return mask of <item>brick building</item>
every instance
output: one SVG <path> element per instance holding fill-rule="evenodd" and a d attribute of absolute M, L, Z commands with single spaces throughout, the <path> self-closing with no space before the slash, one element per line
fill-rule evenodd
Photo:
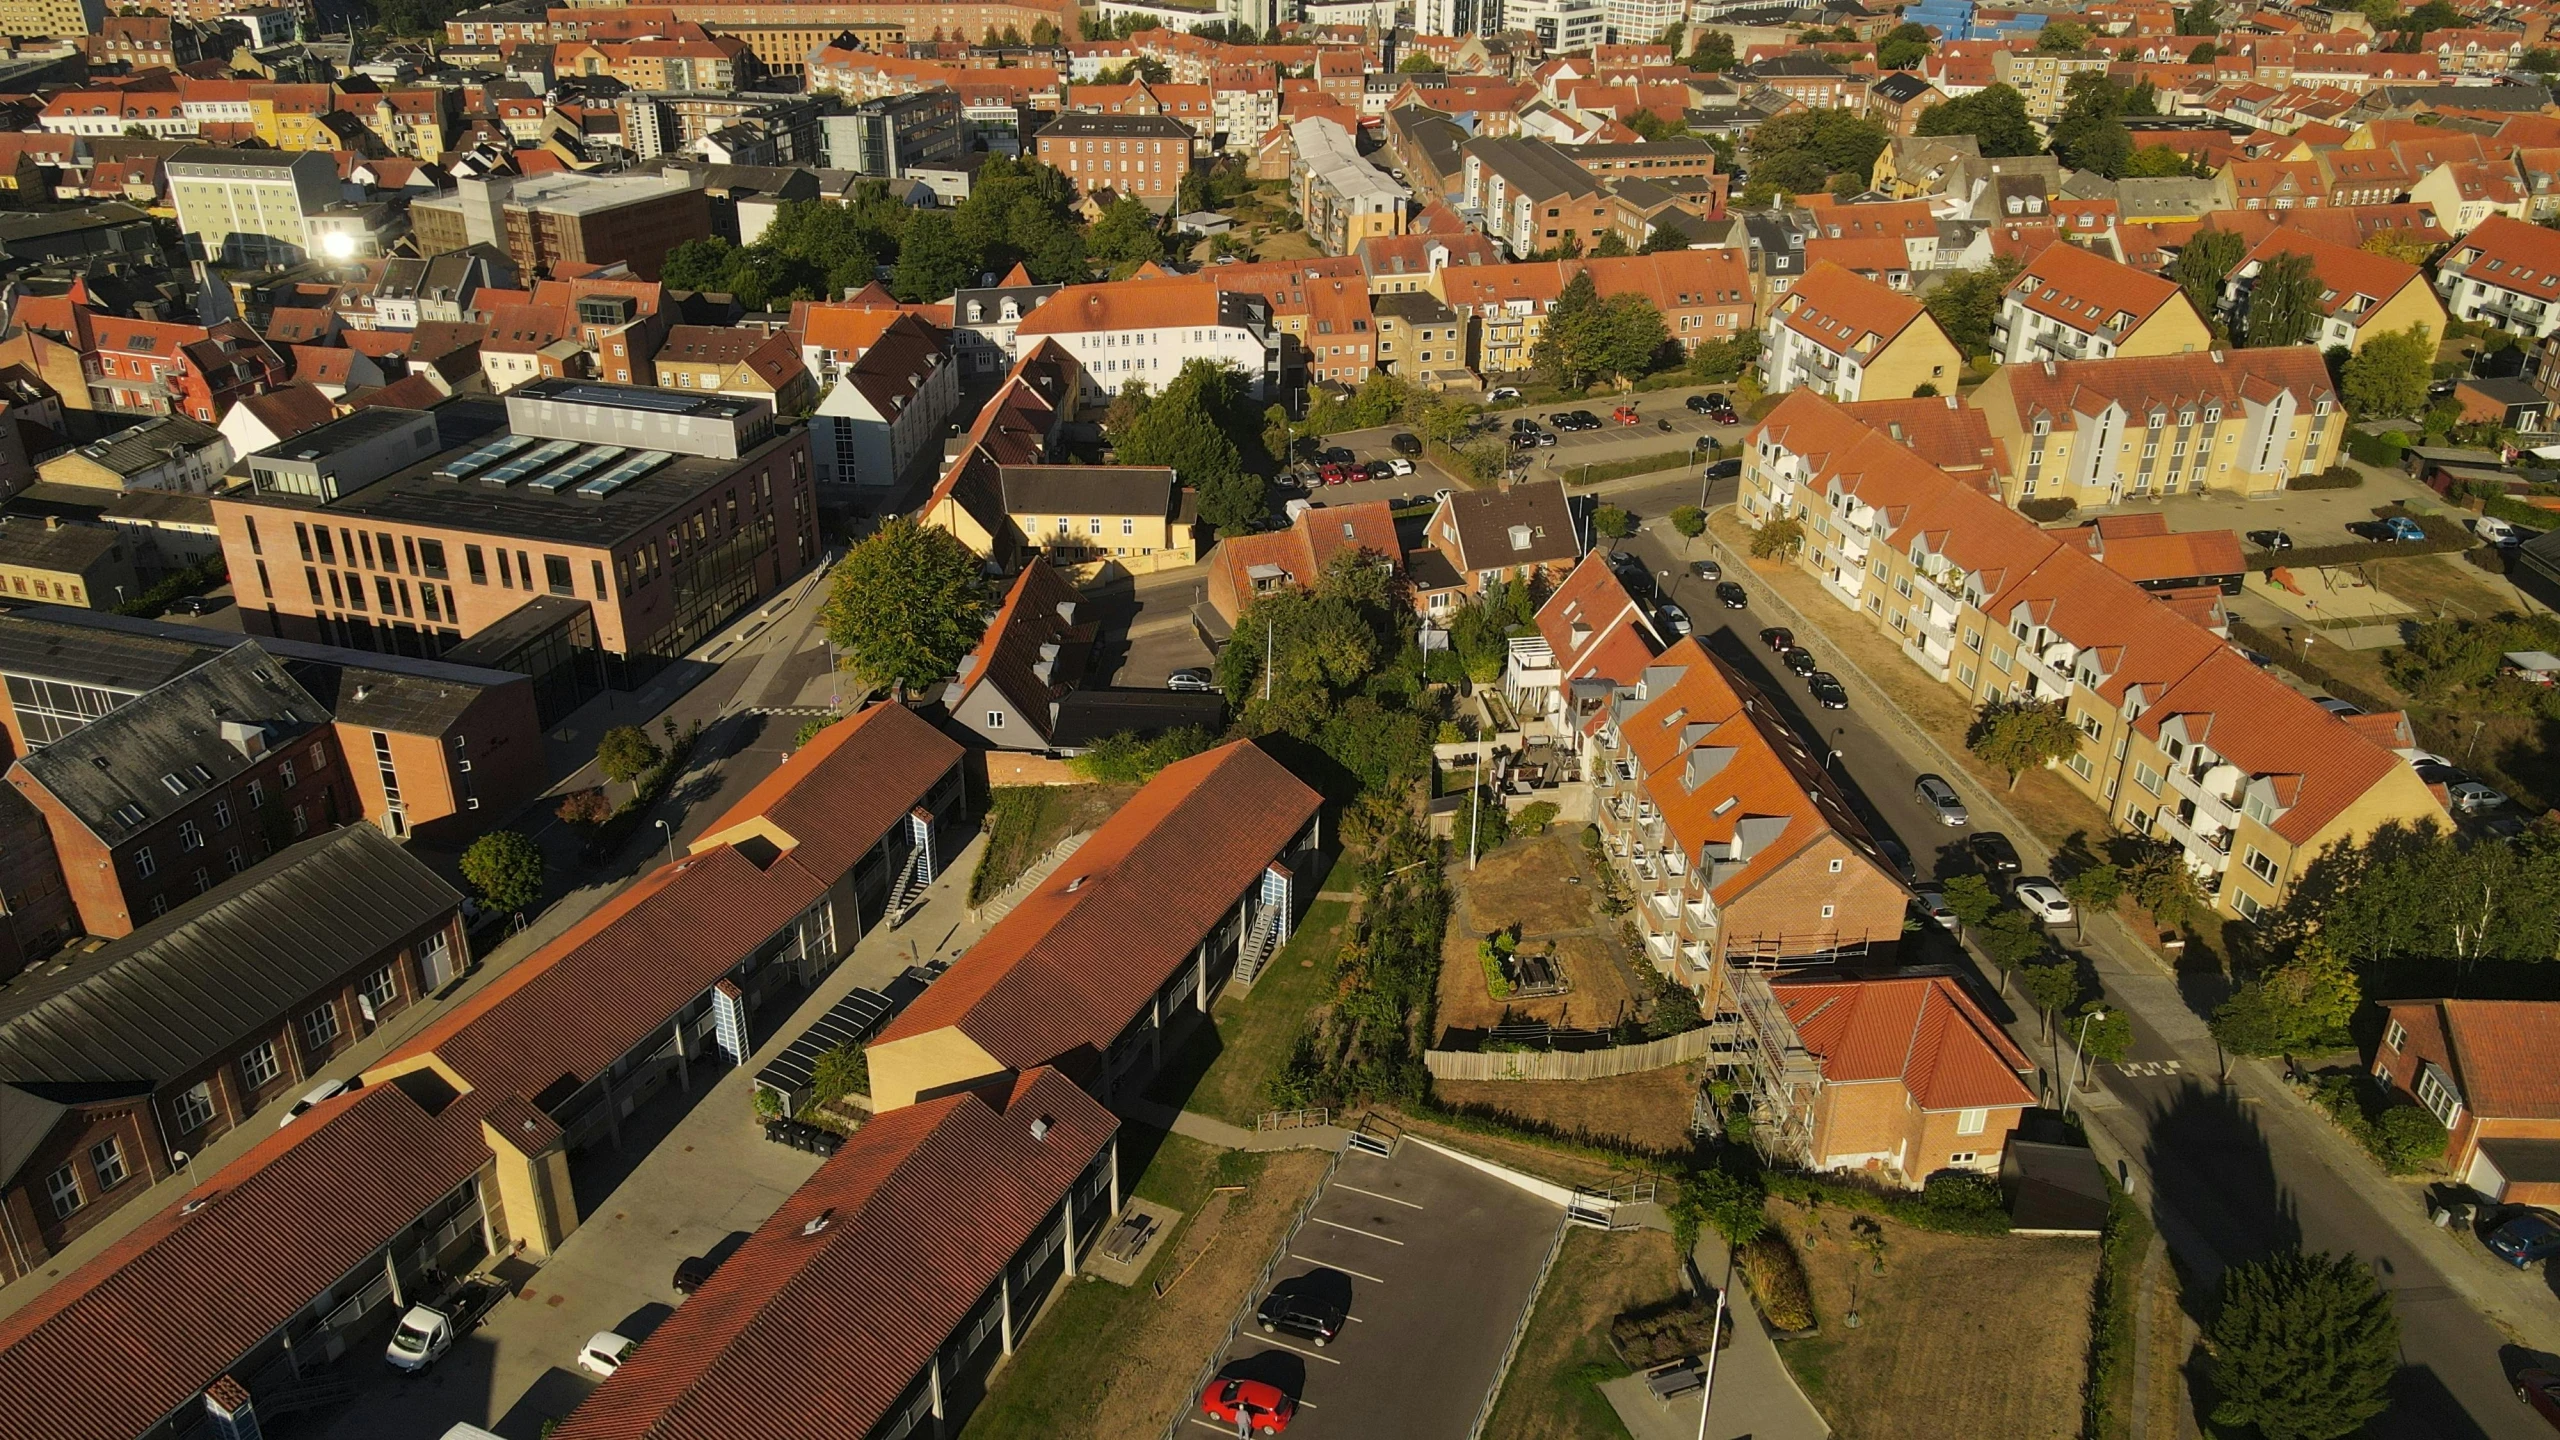
<path fill-rule="evenodd" d="M 1073 113 L 1064 115 L 1040 130 L 1035 138 L 1036 158 L 1064 174 L 1084 196 L 1106 189 L 1120 196 L 1137 198 L 1161 214 L 1174 206 L 1180 182 L 1190 167 L 1195 138 L 1191 130 L 1169 116 Z"/>

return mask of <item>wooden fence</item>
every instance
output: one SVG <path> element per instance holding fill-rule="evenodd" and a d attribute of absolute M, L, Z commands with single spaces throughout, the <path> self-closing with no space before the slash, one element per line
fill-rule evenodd
<path fill-rule="evenodd" d="M 1426 1051 L 1426 1067 L 1436 1079 L 1456 1081 L 1539 1080 L 1587 1080 L 1631 1074 L 1699 1059 L 1728 1037 L 1726 1026 L 1710 1025 L 1661 1040 L 1635 1045 L 1574 1052 L 1504 1051 L 1489 1052 Z"/>

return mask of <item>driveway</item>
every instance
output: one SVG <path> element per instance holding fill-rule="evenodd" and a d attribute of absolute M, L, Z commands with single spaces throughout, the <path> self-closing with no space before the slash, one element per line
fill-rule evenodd
<path fill-rule="evenodd" d="M 1331 1343 L 1321 1348 L 1294 1334 L 1264 1335 L 1250 1319 L 1221 1361 L 1220 1376 L 1262 1379 L 1299 1398 L 1302 1409 L 1288 1432 L 1294 1437 L 1396 1437 L 1400 1440 L 1466 1440 L 1495 1380 L 1515 1327 L 1534 1299 L 1541 1270 L 1562 1221 L 1558 1206 L 1424 1145 L 1405 1141 L 1391 1159 L 1350 1151 L 1294 1238 L 1276 1276 L 1279 1283 L 1318 1290 L 1348 1301 L 1350 1319 Z M 1185 1433 L 1230 1433 L 1195 1414 Z"/>

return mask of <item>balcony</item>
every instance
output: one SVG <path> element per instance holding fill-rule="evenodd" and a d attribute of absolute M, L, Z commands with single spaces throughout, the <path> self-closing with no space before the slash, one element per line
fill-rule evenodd
<path fill-rule="evenodd" d="M 1905 654 L 1908 659 L 1931 674 L 1933 678 L 1943 682 L 1949 678 L 1952 661 L 1952 649 L 1922 631 L 1907 636 L 1905 643 Z"/>
<path fill-rule="evenodd" d="M 2239 816 L 2239 805 L 2246 778 L 2235 766 L 2217 764 L 2207 768 L 2203 776 L 2197 776 L 2188 765 L 2173 766 L 2169 774 L 2172 789 L 2192 802 L 2214 824 L 2225 830 L 2237 824 Z M 2217 778 L 2221 783 L 2219 788 L 2206 782 Z"/>
<path fill-rule="evenodd" d="M 1823 587 L 1845 606 L 1853 610 L 1860 608 L 1860 597 L 1866 577 L 1864 570 L 1852 566 L 1821 572 L 1818 576 Z"/>
<path fill-rule="evenodd" d="M 2202 873 L 2221 874 L 2229 863 L 2231 840 L 2228 831 L 2199 829 L 2179 817 L 2173 808 L 2163 807 L 2156 817 L 2161 830 L 2179 843 L 2191 867 Z"/>
<path fill-rule="evenodd" d="M 2041 649 L 2023 643 L 2018 648 L 2018 652 L 2027 669 L 2053 687 L 2057 698 L 2070 695 L 2075 682 L 2068 668 L 2055 664 L 2048 656 L 2055 649 L 2069 650 L 2068 644 L 2056 642 Z"/>

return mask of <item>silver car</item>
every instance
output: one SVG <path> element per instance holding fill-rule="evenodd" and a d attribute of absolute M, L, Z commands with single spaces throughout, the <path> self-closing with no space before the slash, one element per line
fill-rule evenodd
<path fill-rule="evenodd" d="M 1950 784 L 1934 772 L 1919 775 L 1915 784 L 1915 792 L 1918 798 L 1944 825 L 1959 828 L 1969 823 L 1969 813 Z"/>

